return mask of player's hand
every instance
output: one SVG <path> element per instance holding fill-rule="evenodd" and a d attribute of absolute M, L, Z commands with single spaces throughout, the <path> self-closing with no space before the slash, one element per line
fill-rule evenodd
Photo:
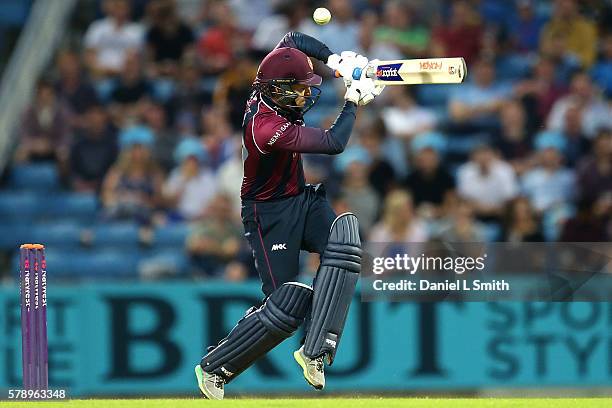
<path fill-rule="evenodd" d="M 363 97 L 361 101 L 361 105 L 366 105 L 369 103 L 382 93 L 385 87 L 385 84 L 375 82 L 373 79 L 370 79 L 374 85 L 372 91 L 368 94 Z M 374 66 L 372 67 L 377 67 L 380 61 L 377 59 L 369 61 L 366 68 L 364 69 L 362 74 L 362 78 L 364 78 L 369 67 Z"/>
<path fill-rule="evenodd" d="M 385 86 L 381 84 L 376 84 L 373 79 L 366 77 L 367 66 L 378 62 L 376 59 L 369 63 L 366 59 L 365 63 L 361 62 L 363 65 L 357 67 L 362 69 L 362 74 L 359 80 L 353 80 L 347 88 L 347 91 L 345 95 L 345 100 L 349 100 L 360 106 L 366 105 L 376 98 L 376 96 L 380 95 Z"/>
<path fill-rule="evenodd" d="M 335 54 L 331 55 L 328 59 L 327 65 L 336 72 L 342 76 L 346 86 L 348 87 L 352 80 L 352 76 L 354 69 L 358 67 L 361 68 L 368 64 L 367 58 L 352 51 L 344 51 L 339 55 Z"/>

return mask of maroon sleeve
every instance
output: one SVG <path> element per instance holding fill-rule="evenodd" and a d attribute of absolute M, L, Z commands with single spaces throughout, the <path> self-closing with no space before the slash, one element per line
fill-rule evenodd
<path fill-rule="evenodd" d="M 355 119 L 356 105 L 348 101 L 333 125 L 327 130 L 319 128 L 308 127 L 295 124 L 276 114 L 271 114 L 254 117 L 252 133 L 258 149 L 264 154 L 277 150 L 307 153 L 339 154 L 344 150 L 349 139 Z"/>

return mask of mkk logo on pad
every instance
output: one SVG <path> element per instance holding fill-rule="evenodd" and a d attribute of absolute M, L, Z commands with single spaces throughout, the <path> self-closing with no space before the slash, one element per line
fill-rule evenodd
<path fill-rule="evenodd" d="M 288 244 L 284 243 L 277 243 L 272 245 L 271 251 L 285 250 L 287 249 L 286 245 Z"/>
<path fill-rule="evenodd" d="M 403 81 L 399 74 L 399 70 L 403 63 L 396 63 L 392 64 L 380 65 L 377 67 L 376 76 L 378 80 L 385 81 Z"/>

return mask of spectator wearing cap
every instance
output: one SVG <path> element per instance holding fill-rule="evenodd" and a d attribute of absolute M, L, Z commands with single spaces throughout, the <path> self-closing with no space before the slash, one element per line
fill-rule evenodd
<path fill-rule="evenodd" d="M 151 149 L 154 142 L 154 136 L 148 128 L 140 126 L 132 126 L 123 130 L 120 135 L 120 145 L 121 151 L 118 160 L 111 168 L 105 178 L 102 189 L 102 200 L 105 210 L 106 217 L 110 219 L 124 219 L 137 221 L 143 224 L 151 223 L 155 210 L 160 203 L 163 174 L 156 162 L 152 158 Z"/>
<path fill-rule="evenodd" d="M 594 23 L 580 14 L 576 0 L 556 0 L 554 3 L 553 14 L 551 19 L 544 28 L 541 37 L 542 43 L 553 37 L 560 38 L 563 42 L 563 48 L 569 53 L 575 55 L 583 67 L 587 68 L 591 66 L 595 60 L 597 43 L 597 31 Z"/>
<path fill-rule="evenodd" d="M 64 102 L 60 99 L 51 83 L 42 79 L 37 85 L 36 93 L 32 104 L 26 109 L 21 122 L 19 142 L 15 157 L 17 161 L 29 161 L 54 160 L 63 168 L 68 158 L 70 145 L 71 129 L 70 125 L 72 113 Z"/>
<path fill-rule="evenodd" d="M 404 139 L 409 139 L 415 135 L 435 128 L 438 121 L 434 112 L 430 109 L 418 105 L 415 101 L 413 91 L 411 87 L 401 87 L 389 87 L 386 89 L 388 104 L 382 110 L 382 118 L 386 128 L 390 134 L 396 137 Z"/>
<path fill-rule="evenodd" d="M 441 158 L 446 148 L 446 139 L 441 133 L 433 132 L 428 132 L 416 136 L 412 141 L 411 148 L 413 168 L 402 184 L 412 193 L 413 200 L 419 214 L 423 214 L 429 217 L 438 217 L 442 215 L 445 203 L 450 202 L 455 193 L 455 180 L 442 163 Z"/>
<path fill-rule="evenodd" d="M 106 174 L 117 158 L 118 148 L 115 129 L 110 125 L 107 112 L 101 105 L 90 105 L 84 113 L 84 121 L 87 125 L 78 129 L 75 135 L 75 140 L 70 151 L 70 171 L 72 188 L 77 191 L 83 191 L 98 192 Z"/>
<path fill-rule="evenodd" d="M 598 200 L 606 201 L 608 206 L 612 211 L 612 129 L 601 130 L 593 142 L 591 154 L 583 158 L 577 167 L 578 179 L 578 184 L 580 192 L 580 197 L 594 202 Z"/>
<path fill-rule="evenodd" d="M 340 196 L 350 205 L 351 211 L 359 218 L 361 228 L 366 231 L 373 225 L 378 215 L 380 201 L 377 193 L 370 185 L 368 177 L 368 172 L 372 159 L 366 149 L 359 145 L 355 145 L 347 148 L 341 155 L 336 156 L 335 161 L 335 168 L 338 173 L 342 174 L 342 182 L 340 188 Z"/>
<path fill-rule="evenodd" d="M 403 190 L 394 190 L 387 195 L 384 202 L 384 208 L 382 217 L 380 221 L 372 227 L 368 238 L 370 242 L 385 243 L 427 242 L 429 236 L 426 224 L 415 214 L 411 195 L 407 192 Z"/>
<path fill-rule="evenodd" d="M 206 153 L 200 141 L 195 138 L 189 138 L 180 142 L 176 148 L 174 154 L 177 166 L 170 174 L 163 188 L 163 195 L 168 206 L 175 209 L 180 219 L 193 220 L 204 215 L 204 211 L 215 195 L 217 189 L 215 177 L 206 166 Z"/>
<path fill-rule="evenodd" d="M 535 146 L 538 153 L 538 166 L 523 175 L 521 181 L 522 191 L 529 199 L 532 205 L 537 211 L 541 213 L 551 209 L 558 204 L 564 204 L 572 200 L 575 194 L 575 176 L 573 172 L 568 169 L 563 167 L 563 152 L 567 145 L 565 138 L 557 132 L 544 131 L 537 136 L 535 142 Z"/>
<path fill-rule="evenodd" d="M 505 83 L 496 81 L 495 74 L 495 66 L 491 60 L 482 58 L 475 63 L 473 71 L 472 82 L 460 85 L 454 88 L 449 99 L 449 114 L 452 120 L 458 124 L 469 125 L 476 128 L 489 127 L 495 124 L 498 118 L 498 115 L 505 101 L 509 98 L 511 90 Z"/>
<path fill-rule="evenodd" d="M 567 111 L 574 108 L 580 110 L 582 133 L 588 138 L 594 137 L 600 128 L 612 127 L 612 107 L 602 99 L 588 74 L 583 71 L 578 71 L 572 78 L 570 88 L 570 93 L 556 102 L 552 108 L 550 115 L 547 122 L 547 127 L 552 130 L 566 131 L 566 120 Z"/>
<path fill-rule="evenodd" d="M 508 201 L 515 197 L 519 191 L 515 173 L 511 165 L 499 158 L 493 148 L 487 145 L 479 145 L 473 151 L 469 162 L 459 167 L 457 175 L 457 186 L 459 196 L 468 201 L 473 208 L 474 212 L 481 220 L 490 221 L 499 220 Z"/>
<path fill-rule="evenodd" d="M 127 53 L 131 51 L 141 52 L 144 41 L 143 29 L 141 25 L 130 21 L 130 4 L 128 0 L 104 0 L 102 4 L 103 12 L 107 14 L 105 18 L 95 21 L 89 26 L 85 35 L 84 42 L 86 50 L 86 61 L 92 74 L 97 77 L 104 77 L 117 74 L 123 69 Z"/>

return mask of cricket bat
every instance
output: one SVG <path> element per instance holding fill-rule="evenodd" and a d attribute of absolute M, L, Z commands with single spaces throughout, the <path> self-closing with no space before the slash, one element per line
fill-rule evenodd
<path fill-rule="evenodd" d="M 461 57 L 448 58 L 412 59 L 402 60 L 380 61 L 375 65 L 369 65 L 365 67 L 366 77 L 374 79 L 377 82 L 386 85 L 438 84 L 445 84 L 462 83 L 466 77 L 467 71 L 465 60 Z M 352 75 L 355 80 L 360 78 L 363 70 L 360 68 L 355 68 Z M 336 78 L 341 76 L 336 70 Z"/>

